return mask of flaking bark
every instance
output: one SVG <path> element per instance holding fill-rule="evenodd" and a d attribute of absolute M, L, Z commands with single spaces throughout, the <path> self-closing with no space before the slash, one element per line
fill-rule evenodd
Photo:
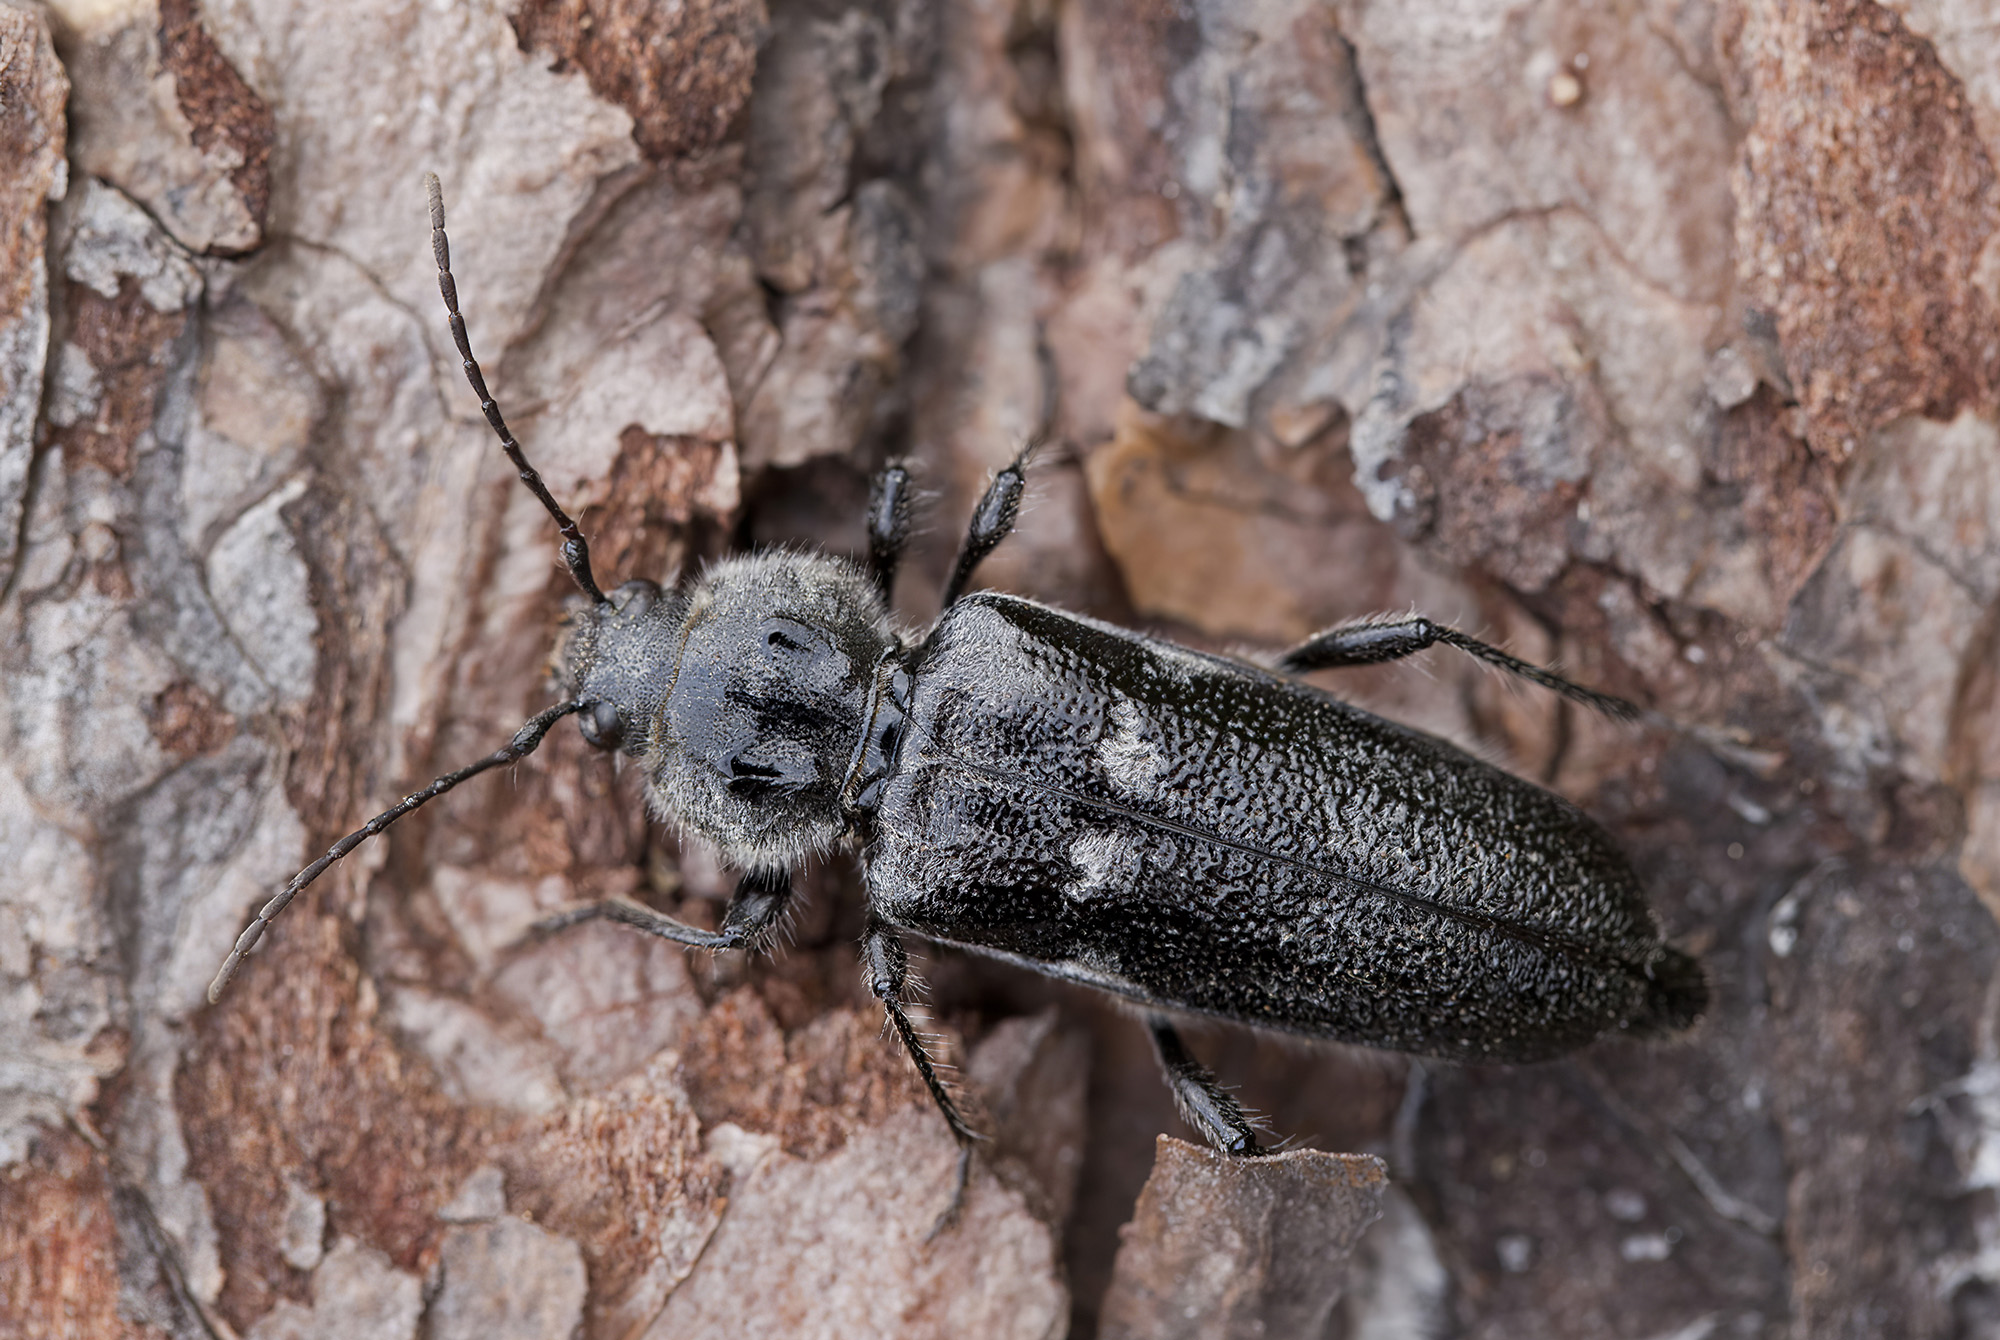
<path fill-rule="evenodd" d="M 1321 1336 L 1960 1335 L 1995 1326 L 1996 957 L 2000 944 L 2000 254 L 2000 30 L 1938 7 L 1829 0 L 1442 8 L 1390 0 L 576 3 L 416 7 L 222 0 L 54 9 L 0 0 L 0 1102 L 0 1331 L 38 1335 L 550 1334 L 1138 1335 L 1161 1298 L 1252 1323 L 1308 1315 Z M 1190 1272 L 1190 1154 L 1154 1163 L 1154 1136 L 1180 1131 L 1138 1025 L 1095 997 L 935 950 L 916 966 L 992 1146 L 956 1230 L 922 1241 L 948 1189 L 951 1143 L 859 980 L 860 890 L 844 862 L 814 868 L 782 953 L 710 960 L 599 926 L 524 949 L 521 930 L 556 905 L 620 893 L 708 922 L 734 878 L 645 819 L 634 782 L 563 730 L 511 775 L 469 785 L 360 851 L 293 907 L 220 1007 L 200 993 L 246 913 L 331 840 L 430 778 L 493 750 L 547 700 L 546 665 L 569 591 L 546 518 L 512 479 L 462 384 L 436 299 L 420 183 L 442 175 L 471 340 L 534 462 L 589 533 L 602 580 L 667 576 L 738 546 L 802 542 L 856 554 L 869 471 L 908 455 L 929 495 L 897 604 L 912 625 L 929 617 L 968 509 L 991 471 L 1049 427 L 1021 525 L 982 580 L 1215 649 L 1275 650 L 1341 618 L 1415 607 L 1657 712 L 1640 730 L 1603 722 L 1449 657 L 1327 680 L 1365 705 L 1454 738 L 1585 805 L 1632 855 L 1671 934 L 1709 965 L 1717 1005 L 1684 1042 L 1608 1043 L 1536 1068 L 1466 1070 L 1212 1031 L 1194 1045 L 1279 1133 L 1388 1161 L 1379 1223 L 1204 1188 L 1273 1252 L 1204 1294 Z M 1300 1234 L 1354 1260 L 1337 1304 Z"/>

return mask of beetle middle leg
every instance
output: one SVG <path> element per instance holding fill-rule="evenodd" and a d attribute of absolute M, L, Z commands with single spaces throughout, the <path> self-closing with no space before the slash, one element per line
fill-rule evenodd
<path fill-rule="evenodd" d="M 967 1186 L 973 1143 L 985 1138 L 970 1126 L 945 1087 L 923 1041 L 913 1025 L 902 998 L 907 981 L 907 952 L 898 935 L 885 923 L 873 919 L 864 938 L 864 956 L 871 992 L 883 1002 L 890 1020 L 958 1144 L 959 1153 L 951 1202 L 931 1230 L 932 1236 L 955 1221 L 961 1209 Z"/>
<path fill-rule="evenodd" d="M 1374 619 L 1337 626 L 1317 634 L 1285 652 L 1277 661 L 1277 669 L 1294 675 L 1321 669 L 1376 664 L 1406 657 L 1438 644 L 1451 646 L 1499 668 L 1619 720 L 1637 720 L 1641 709 L 1620 698 L 1588 689 L 1546 669 L 1520 659 L 1473 637 L 1420 616 L 1398 619 Z"/>
<path fill-rule="evenodd" d="M 1260 1155 L 1266 1152 L 1258 1142 L 1254 1126 L 1237 1101 L 1219 1086 L 1213 1073 L 1194 1059 L 1173 1024 L 1163 1017 L 1152 1014 L 1147 1021 L 1157 1057 L 1182 1118 L 1216 1148 L 1228 1154 L 1247 1157 Z"/>
<path fill-rule="evenodd" d="M 782 869 L 752 869 L 743 875 L 727 907 L 718 930 L 707 931 L 625 899 L 610 899 L 555 914 L 534 924 L 533 934 L 547 935 L 590 920 L 610 920 L 685 945 L 713 950 L 735 949 L 755 944 L 778 921 L 792 894 L 790 871 Z"/>

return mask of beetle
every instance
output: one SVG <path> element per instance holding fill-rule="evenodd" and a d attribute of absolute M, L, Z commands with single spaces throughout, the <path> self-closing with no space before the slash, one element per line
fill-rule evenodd
<path fill-rule="evenodd" d="M 437 178 L 426 178 L 440 290 L 465 374 L 510 462 L 557 524 L 563 558 L 581 593 L 558 658 L 563 698 L 525 723 L 506 747 L 415 792 L 330 847 L 254 916 L 210 986 L 211 1001 L 297 892 L 368 837 L 470 777 L 528 756 L 560 718 L 575 715 L 587 742 L 637 761 L 658 814 L 712 844 L 743 874 L 716 930 L 699 929 L 627 899 L 588 904 L 538 922 L 541 935 L 596 918 L 711 951 L 756 946 L 783 914 L 799 862 L 845 841 L 860 849 L 869 912 L 861 950 L 867 980 L 959 1145 L 955 1209 L 976 1139 L 909 1016 L 906 932 L 1124 996 L 1141 1008 L 1168 1085 L 1186 1121 L 1222 1152 L 1263 1154 L 1255 1124 L 1184 1045 L 1173 1019 L 1184 1014 L 1467 1062 L 1525 1062 L 1550 1057 L 1612 1032 L 1653 1036 L 1691 1027 L 1708 1002 L 1697 960 L 1666 943 L 1630 865 L 1600 827 L 1566 801 L 1426 734 L 1374 717 L 1297 678 L 1306 671 L 1389 661 L 1443 644 L 1615 717 L 1638 710 L 1426 618 L 1376 619 L 1329 629 L 1283 654 L 1269 671 L 967 583 L 1015 524 L 1029 451 L 998 473 L 977 506 L 930 629 L 908 636 L 891 623 L 888 597 L 910 526 L 910 474 L 897 464 L 878 475 L 868 507 L 866 562 L 786 551 L 723 559 L 670 591 L 644 580 L 600 590 L 583 536 L 529 463 L 485 385 L 458 305 Z"/>

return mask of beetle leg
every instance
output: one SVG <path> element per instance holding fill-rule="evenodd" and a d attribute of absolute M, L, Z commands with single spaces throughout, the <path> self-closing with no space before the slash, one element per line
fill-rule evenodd
<path fill-rule="evenodd" d="M 891 462 L 874 477 L 866 519 L 869 548 L 868 571 L 885 604 L 891 604 L 894 575 L 910 532 L 910 474 L 900 462 Z"/>
<path fill-rule="evenodd" d="M 684 945 L 715 950 L 740 948 L 754 943 L 775 924 L 792 895 L 790 873 L 784 869 L 751 870 L 743 876 L 725 912 L 719 930 L 709 932 L 626 899 L 609 899 L 553 915 L 534 924 L 532 934 L 547 935 L 593 919 L 611 920 Z"/>
<path fill-rule="evenodd" d="M 951 1201 L 929 1232 L 932 1237 L 955 1222 L 962 1207 L 968 1181 L 972 1144 L 985 1138 L 968 1124 L 943 1083 L 923 1041 L 912 1023 L 901 997 L 907 981 L 907 953 L 899 937 L 884 923 L 872 920 L 864 940 L 864 956 L 871 991 L 883 1002 L 889 1019 L 918 1070 L 930 1094 L 958 1144 L 959 1153 Z"/>
<path fill-rule="evenodd" d="M 1192 1057 L 1174 1025 L 1156 1014 L 1147 1020 L 1156 1053 L 1182 1118 L 1220 1151 L 1237 1156 L 1258 1156 L 1265 1152 L 1258 1142 L 1253 1125 L 1239 1103 L 1218 1085 L 1213 1074 Z"/>
<path fill-rule="evenodd" d="M 969 528 L 942 596 L 941 608 L 949 608 L 962 594 L 975 569 L 1012 530 L 1015 524 L 1025 486 L 1025 469 L 1029 458 L 1040 443 L 1039 437 L 1029 442 L 1015 459 L 995 476 L 975 509 Z"/>
<path fill-rule="evenodd" d="M 1401 619 L 1372 619 L 1324 630 L 1282 654 L 1276 666 L 1285 673 L 1298 674 L 1320 669 L 1374 664 L 1399 659 L 1440 643 L 1449 646 L 1619 720 L 1637 720 L 1641 709 L 1621 698 L 1587 689 L 1548 670 L 1519 659 L 1463 633 L 1420 616 Z"/>

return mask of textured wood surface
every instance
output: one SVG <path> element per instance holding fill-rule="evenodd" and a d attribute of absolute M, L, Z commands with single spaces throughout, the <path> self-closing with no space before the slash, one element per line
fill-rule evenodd
<path fill-rule="evenodd" d="M 522 928 L 567 901 L 620 893 L 708 922 L 733 878 L 644 816 L 635 783 L 562 728 L 530 762 L 457 791 L 314 886 L 217 1008 L 201 992 L 246 913 L 329 841 L 427 779 L 493 750 L 539 707 L 567 590 L 546 518 L 513 480 L 461 381 L 436 302 L 420 175 L 441 174 L 472 342 L 532 457 L 589 533 L 604 578 L 663 577 L 733 548 L 784 542 L 858 552 L 868 473 L 890 454 L 912 458 L 927 498 L 898 609 L 921 625 L 978 489 L 1042 422 L 1052 429 L 1019 532 L 982 573 L 987 583 L 1216 649 L 1272 650 L 1343 617 L 1415 607 L 1652 708 L 1651 725 L 1616 727 L 1451 657 L 1323 679 L 1365 706 L 1454 739 L 1587 807 L 1632 855 L 1671 934 L 1710 965 L 1717 1007 L 1690 1037 L 1516 1069 L 1457 1069 L 1213 1030 L 1193 1043 L 1247 1104 L 1318 1150 L 1382 1156 L 1390 1179 L 1324 1336 L 1982 1336 L 2000 1325 L 2000 932 L 2000 33 L 1980 6 L 1933 0 L 1474 0 L 749 0 L 307 4 L 298 0 L 0 1 L 0 1155 L 0 1331 L 38 1335 L 1095 1335 L 1119 1251 L 1168 1259 L 1173 1169 L 1145 1191 L 1158 1133 L 1182 1133 L 1134 1021 L 1084 992 L 925 949 L 932 1013 L 994 1140 L 957 1230 L 923 1241 L 947 1191 L 950 1145 L 859 979 L 859 888 L 844 861 L 814 868 L 783 953 L 711 960 L 597 928 L 523 948 Z"/>

